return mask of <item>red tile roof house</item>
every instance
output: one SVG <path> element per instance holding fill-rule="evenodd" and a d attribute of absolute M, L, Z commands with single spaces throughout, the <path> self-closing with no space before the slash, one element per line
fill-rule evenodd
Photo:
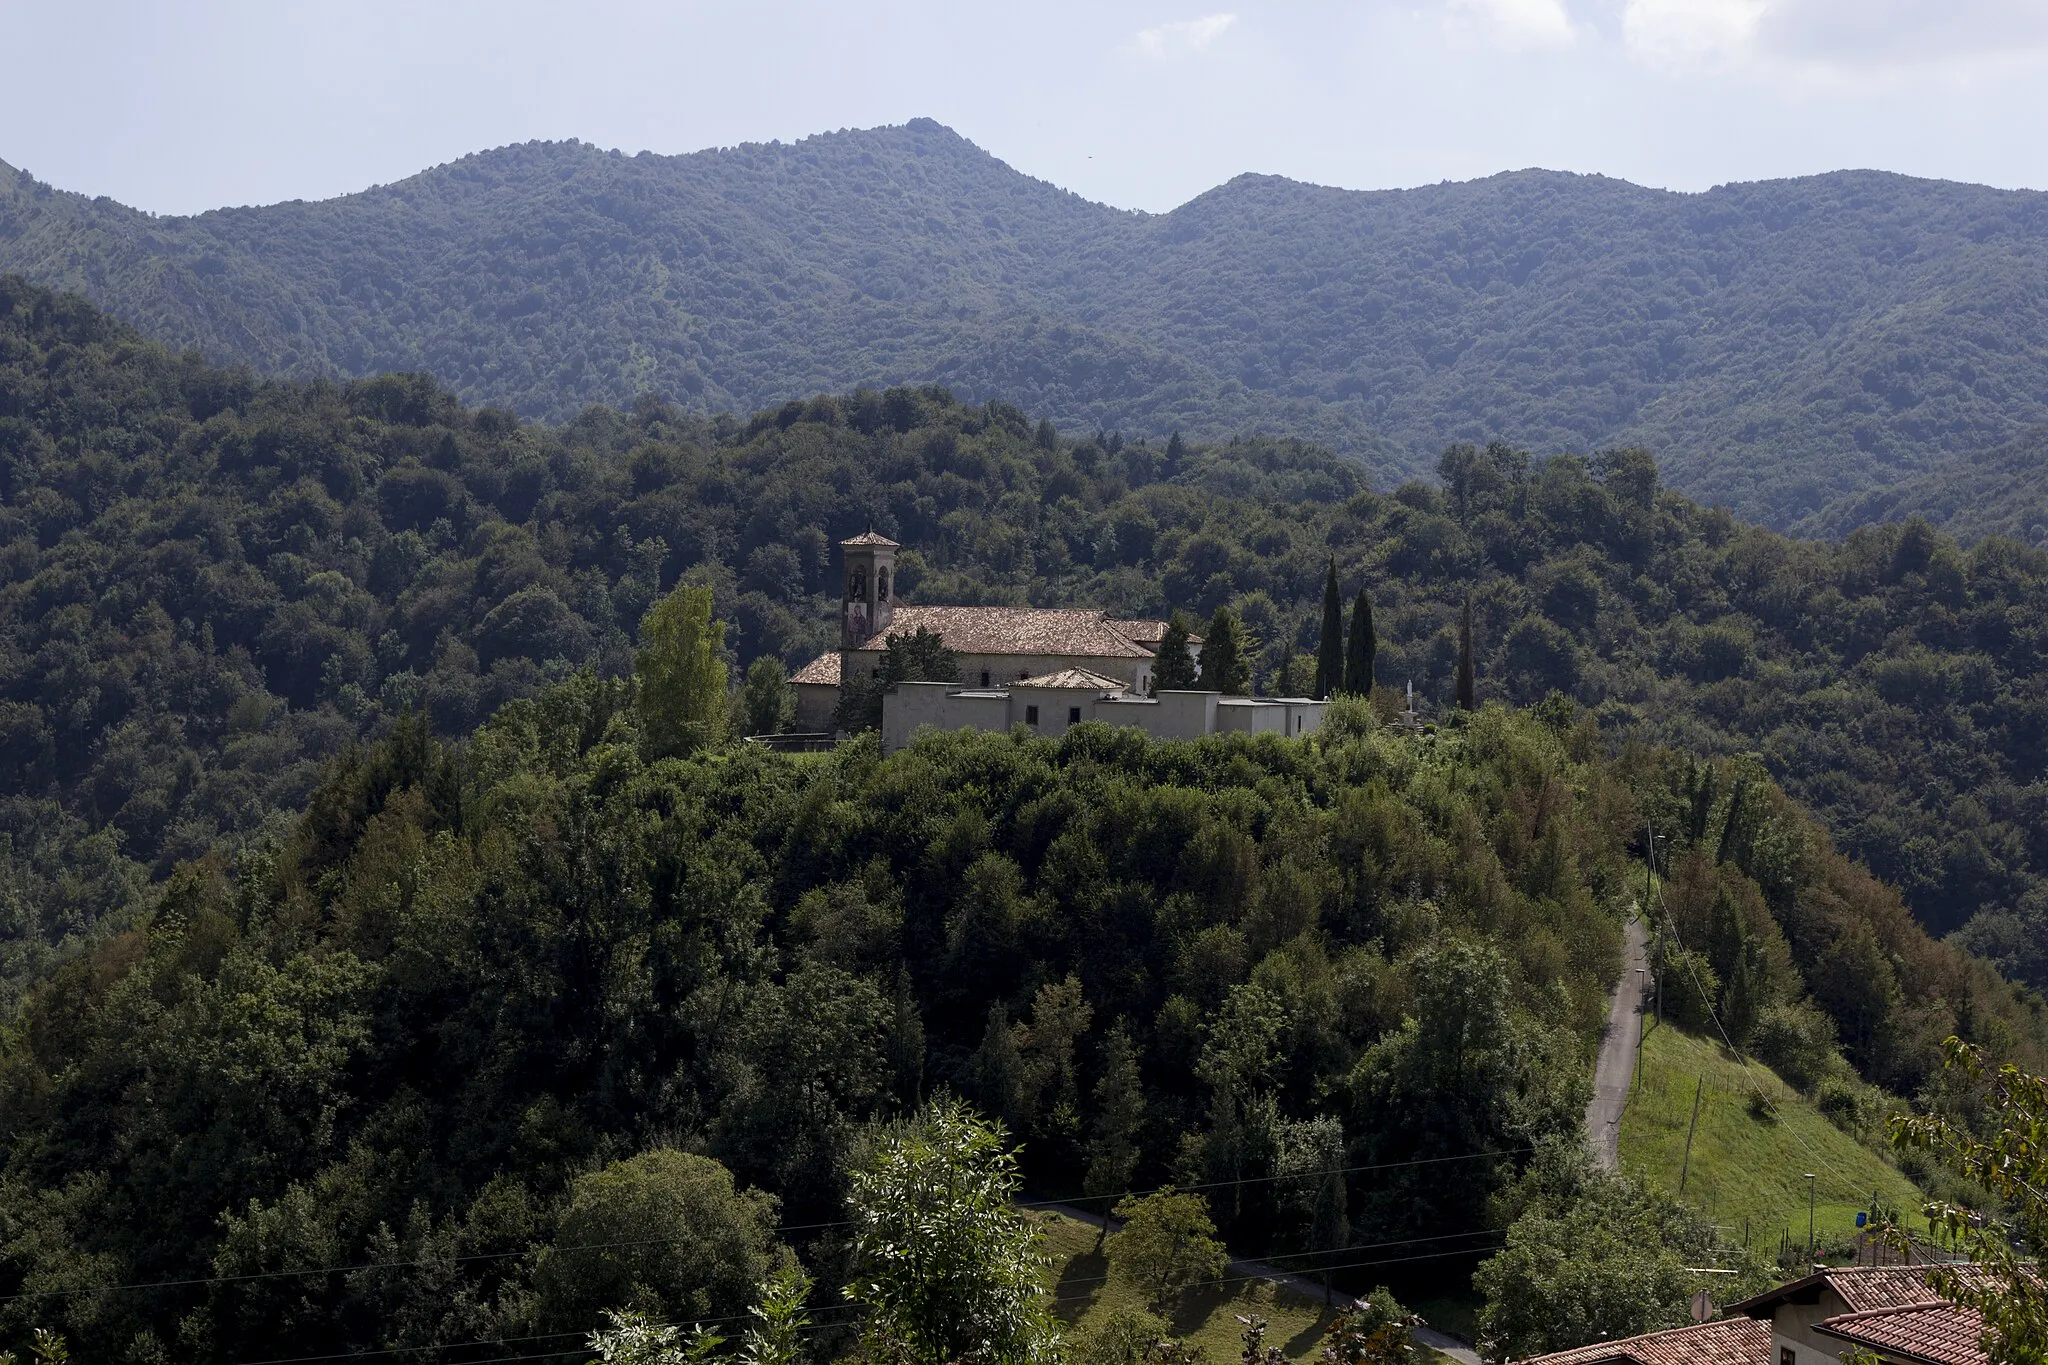
<path fill-rule="evenodd" d="M 893 588 L 897 543 L 871 531 L 840 542 L 845 574 L 840 649 L 821 655 L 790 678 L 796 701 L 795 730 L 821 733 L 832 729 L 842 676 L 850 669 L 857 676 L 877 669 L 889 639 L 925 629 L 937 634 L 959 658 L 961 685 L 999 689 L 1030 679 L 1077 670 L 1100 676 L 1138 696 L 1148 692 L 1157 648 L 1166 626 L 1163 622 L 1111 618 L 1102 610 L 907 605 L 899 602 Z M 1190 656 L 1199 662 L 1200 637 L 1191 637 Z"/>
<path fill-rule="evenodd" d="M 1868 1350 L 1890 1365 L 1988 1365 L 1980 1315 L 1937 1296 L 1927 1282 L 1927 1266 L 1829 1268 L 1727 1307 L 1726 1317 L 1700 1325 L 1614 1340 L 1529 1358 L 1520 1365 L 1838 1365 L 1851 1350 Z"/>

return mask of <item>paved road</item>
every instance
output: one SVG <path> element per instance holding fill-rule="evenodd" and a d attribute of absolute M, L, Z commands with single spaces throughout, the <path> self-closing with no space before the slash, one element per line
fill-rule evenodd
<path fill-rule="evenodd" d="M 1293 1274 L 1262 1262 L 1232 1258 L 1227 1263 L 1227 1273 L 1265 1280 L 1306 1296 L 1321 1298 L 1326 1291 L 1320 1280 Z M 1412 1335 L 1415 1341 L 1433 1349 L 1463 1365 L 1482 1365 L 1480 1358 L 1469 1343 L 1423 1325 L 1414 1329 Z M 1055 1202 L 1034 1201 L 1028 1204 L 1029 1208 L 1054 1211 L 1098 1227 L 1107 1225 L 1114 1232 L 1120 1221 L 1073 1205 Z"/>
<path fill-rule="evenodd" d="M 1641 919 L 1631 919 L 1625 929 L 1624 969 L 1611 995 L 1608 1021 L 1597 1062 L 1593 1095 L 1587 1108 L 1585 1123 L 1587 1138 L 1597 1161 L 1608 1170 L 1618 1169 L 1618 1131 L 1631 1084 L 1642 1025 L 1643 994 L 1637 969 L 1648 970 L 1648 933 Z"/>

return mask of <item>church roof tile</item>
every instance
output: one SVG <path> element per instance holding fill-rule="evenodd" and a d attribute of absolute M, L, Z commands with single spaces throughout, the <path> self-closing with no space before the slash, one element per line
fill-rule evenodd
<path fill-rule="evenodd" d="M 941 636 L 947 648 L 957 653 L 980 655 L 1051 655 L 1081 657 L 1146 659 L 1152 652 L 1119 631 L 1100 610 L 1005 607 L 928 606 L 905 605 L 896 607 L 891 626 L 866 638 L 857 648 L 866 652 L 884 649 L 890 636 L 913 634 L 921 627 Z"/>

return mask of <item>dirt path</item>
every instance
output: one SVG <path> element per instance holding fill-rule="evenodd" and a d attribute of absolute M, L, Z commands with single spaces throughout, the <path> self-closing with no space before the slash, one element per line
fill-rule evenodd
<path fill-rule="evenodd" d="M 1641 984 L 1648 967 L 1648 933 L 1642 919 L 1631 919 L 1625 929 L 1624 969 L 1610 997 L 1609 1017 L 1597 1062 L 1593 1095 L 1587 1107 L 1585 1123 L 1587 1138 L 1597 1160 L 1608 1170 L 1618 1169 L 1618 1129 L 1633 1078 L 1642 1022 L 1643 991 Z"/>
<path fill-rule="evenodd" d="M 1324 1298 L 1325 1289 L 1320 1280 L 1290 1273 L 1262 1262 L 1233 1258 L 1227 1262 L 1227 1273 L 1268 1281 L 1302 1295 L 1317 1299 Z M 1412 1335 L 1416 1342 L 1429 1347 L 1463 1365 L 1482 1365 L 1480 1358 L 1469 1343 L 1423 1325 L 1414 1329 Z M 1055 1202 L 1032 1201 L 1027 1208 L 1053 1211 L 1097 1227 L 1107 1226 L 1113 1233 L 1120 1221 L 1073 1205 Z"/>

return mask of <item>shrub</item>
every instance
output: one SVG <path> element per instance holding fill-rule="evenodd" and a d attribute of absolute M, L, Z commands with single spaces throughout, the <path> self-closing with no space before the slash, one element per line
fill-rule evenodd
<path fill-rule="evenodd" d="M 1753 1055 L 1762 1060 L 1793 1086 L 1809 1092 L 1840 1065 L 1835 1049 L 1835 1032 L 1831 1019 L 1809 1003 L 1770 1004 L 1760 1011 L 1752 1033 L 1751 1046 Z"/>
<path fill-rule="evenodd" d="M 563 1327 L 587 1324 L 604 1308 L 626 1308 L 668 1321 L 738 1316 L 746 1311 L 770 1265 L 771 1233 L 778 1204 L 769 1194 L 736 1190 L 728 1169 L 708 1157 L 659 1148 L 604 1167 L 572 1182 L 553 1244 L 542 1252 L 534 1273 L 546 1321 Z"/>
<path fill-rule="evenodd" d="M 1691 950 L 1667 949 L 1664 955 L 1661 979 L 1663 1017 L 1686 1027 L 1696 1029 L 1710 1029 L 1713 1024 L 1712 1003 L 1721 996 L 1721 982 L 1704 954 Z"/>

